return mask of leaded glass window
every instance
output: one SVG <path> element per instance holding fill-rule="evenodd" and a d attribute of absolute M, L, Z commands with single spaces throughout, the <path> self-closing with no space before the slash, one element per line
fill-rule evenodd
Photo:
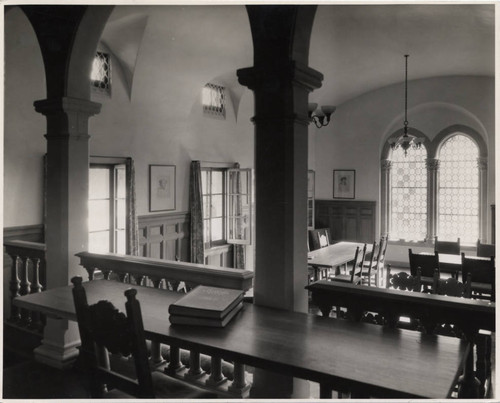
<path fill-rule="evenodd" d="M 392 152 L 391 185 L 391 218 L 390 235 L 391 239 L 420 240 L 426 239 L 427 229 L 427 183 L 426 152 L 426 148 L 412 149 L 405 157 L 403 149 L 399 148 Z"/>
<path fill-rule="evenodd" d="M 209 83 L 205 85 L 202 91 L 202 102 L 204 114 L 210 116 L 225 119 L 226 113 L 226 100 L 225 87 Z"/>
<path fill-rule="evenodd" d="M 438 215 L 438 225 L 437 234 L 441 240 L 455 240 L 460 237 L 462 243 L 475 243 L 479 237 L 479 172 L 478 163 L 479 151 L 477 145 L 467 136 L 457 134 L 447 139 L 440 150 L 439 187 L 438 200 L 439 204 Z"/>
<path fill-rule="evenodd" d="M 110 59 L 109 54 L 102 52 L 97 52 L 93 63 L 91 75 L 92 87 L 100 92 L 110 93 L 111 85 L 111 70 Z"/>

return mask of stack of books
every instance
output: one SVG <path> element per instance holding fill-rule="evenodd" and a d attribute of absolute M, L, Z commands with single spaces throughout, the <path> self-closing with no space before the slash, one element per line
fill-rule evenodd
<path fill-rule="evenodd" d="M 171 324 L 197 325 L 202 326 L 223 327 L 242 309 L 244 292 L 240 290 L 213 287 L 200 285 L 174 303 L 169 306 L 169 319 Z"/>

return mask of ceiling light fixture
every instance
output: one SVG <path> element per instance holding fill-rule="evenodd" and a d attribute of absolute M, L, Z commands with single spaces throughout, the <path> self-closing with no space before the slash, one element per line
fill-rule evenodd
<path fill-rule="evenodd" d="M 308 116 L 311 122 L 314 122 L 317 128 L 320 128 L 328 125 L 330 121 L 331 115 L 335 112 L 336 108 L 335 106 L 326 105 L 318 108 L 318 103 L 308 103 Z"/>
<path fill-rule="evenodd" d="M 404 155 L 407 156 L 407 151 L 411 148 L 416 149 L 420 148 L 424 140 L 408 133 L 407 105 L 408 91 L 407 92 L 408 70 L 408 59 L 409 55 L 404 55 L 405 59 L 405 108 L 404 129 L 404 133 L 399 137 L 394 137 L 389 139 L 388 141 L 392 149 L 395 150 L 401 147 L 404 151 Z"/>

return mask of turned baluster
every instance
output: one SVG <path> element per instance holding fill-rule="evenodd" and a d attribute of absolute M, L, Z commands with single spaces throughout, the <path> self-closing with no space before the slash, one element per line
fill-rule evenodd
<path fill-rule="evenodd" d="M 145 276 L 141 274 L 132 274 L 131 276 L 135 281 L 136 285 L 141 285 L 143 280 Z"/>
<path fill-rule="evenodd" d="M 20 292 L 20 282 L 18 274 L 18 263 L 19 257 L 15 255 L 8 255 L 12 258 L 11 273 L 11 277 L 9 287 L 11 294 L 11 314 L 9 320 L 11 322 L 18 322 L 20 319 L 20 311 L 18 307 L 13 304 L 13 300 L 20 295 L 19 290 Z"/>
<path fill-rule="evenodd" d="M 161 354 L 161 345 L 160 343 L 156 341 L 152 341 L 151 344 L 151 356 L 150 360 L 152 365 L 157 366 L 163 363 L 165 361 L 164 360 Z M 151 278 L 152 282 L 153 282 L 154 288 L 160 288 L 161 278 Z"/>
<path fill-rule="evenodd" d="M 117 273 L 118 278 L 120 282 L 125 283 L 125 280 L 127 276 L 127 273 Z"/>
<path fill-rule="evenodd" d="M 21 260 L 22 266 L 20 272 L 20 288 L 19 292 L 21 296 L 30 294 L 31 290 L 31 284 L 29 280 L 29 265 L 30 259 L 27 257 L 22 257 Z M 26 309 L 21 309 L 20 313 L 21 317 L 20 324 L 26 326 L 30 324 L 31 318 L 30 311 Z"/>
<path fill-rule="evenodd" d="M 32 259 L 32 266 L 33 270 L 32 277 L 31 293 L 39 293 L 42 291 L 43 287 L 40 281 L 40 272 L 41 258 Z M 31 315 L 31 323 L 30 328 L 37 330 L 42 330 L 43 325 L 40 312 L 34 310 Z"/>
<path fill-rule="evenodd" d="M 212 356 L 211 359 L 211 370 L 210 377 L 207 379 L 206 384 L 210 386 L 217 386 L 227 381 L 227 379 L 222 373 L 222 360 L 221 358 Z"/>
<path fill-rule="evenodd" d="M 190 351 L 189 360 L 189 369 L 187 373 L 185 374 L 185 378 L 190 380 L 197 379 L 205 375 L 205 371 L 201 368 L 201 364 L 200 353 L 196 351 Z"/>
<path fill-rule="evenodd" d="M 230 392 L 237 393 L 242 395 L 251 388 L 251 384 L 246 382 L 246 377 L 245 368 L 244 364 L 234 362 L 233 368 L 234 377 L 233 381 L 228 389 Z"/>
<path fill-rule="evenodd" d="M 88 274 L 89 280 L 90 281 L 94 280 L 95 267 L 85 267 L 86 270 Z"/>
<path fill-rule="evenodd" d="M 166 366 L 164 370 L 166 374 L 173 375 L 183 370 L 186 367 L 181 363 L 180 354 L 180 350 L 178 347 L 170 346 L 170 358 L 168 366 Z"/>
<path fill-rule="evenodd" d="M 104 280 L 109 280 L 110 278 L 111 270 L 103 269 L 100 271 L 104 274 L 103 275 Z"/>

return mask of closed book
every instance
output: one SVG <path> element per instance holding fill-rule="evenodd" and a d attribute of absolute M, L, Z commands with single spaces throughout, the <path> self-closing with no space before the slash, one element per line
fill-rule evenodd
<path fill-rule="evenodd" d="M 174 303 L 169 306 L 169 313 L 173 315 L 181 315 L 199 317 L 204 317 L 218 319 L 224 318 L 243 298 L 243 291 L 239 290 L 206 286 L 200 285 Z"/>
<path fill-rule="evenodd" d="M 197 317 L 193 316 L 175 315 L 170 314 L 169 319 L 171 324 L 190 325 L 202 326 L 209 327 L 225 327 L 229 322 L 243 307 L 243 301 L 240 301 L 225 317 L 221 318 Z"/>

